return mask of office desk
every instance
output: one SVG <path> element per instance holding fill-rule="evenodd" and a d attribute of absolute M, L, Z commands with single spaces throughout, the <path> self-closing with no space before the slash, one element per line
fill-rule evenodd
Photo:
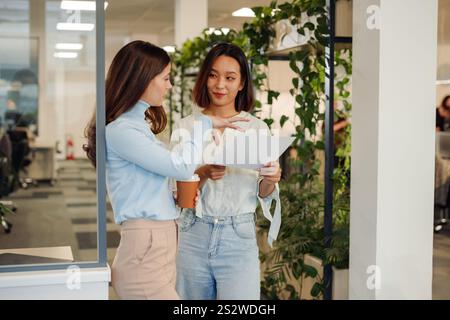
<path fill-rule="evenodd" d="M 4 249 L 0 250 L 0 265 L 15 265 L 24 264 L 47 263 L 62 263 L 73 262 L 73 256 L 72 251 L 70 246 L 62 246 L 60 247 L 51 247 L 31 248 L 9 249 Z"/>

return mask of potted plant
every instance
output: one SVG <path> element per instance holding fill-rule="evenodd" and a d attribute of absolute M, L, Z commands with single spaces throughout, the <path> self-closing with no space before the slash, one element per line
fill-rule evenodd
<path fill-rule="evenodd" d="M 3 228 L 5 233 L 9 233 L 11 232 L 12 224 L 9 222 L 7 220 L 5 216 L 8 214 L 12 214 L 14 212 L 4 204 L 1 201 L 0 203 L 0 222 Z"/>

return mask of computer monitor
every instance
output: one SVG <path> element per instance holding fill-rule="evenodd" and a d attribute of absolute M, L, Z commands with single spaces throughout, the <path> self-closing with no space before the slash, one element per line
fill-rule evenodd
<path fill-rule="evenodd" d="M 19 112 L 14 110 L 7 110 L 4 115 L 6 123 L 11 126 L 16 126 L 22 116 L 23 115 Z"/>

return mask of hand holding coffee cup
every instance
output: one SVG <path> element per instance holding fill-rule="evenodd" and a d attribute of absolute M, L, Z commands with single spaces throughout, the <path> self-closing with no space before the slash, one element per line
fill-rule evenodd
<path fill-rule="evenodd" d="M 199 187 L 200 179 L 198 175 L 194 174 L 190 179 L 186 180 L 177 180 L 177 193 L 176 198 L 178 206 L 182 208 L 189 208 L 194 209 L 199 199 Z"/>
<path fill-rule="evenodd" d="M 200 199 L 201 193 L 200 189 L 197 189 L 197 194 L 195 200 L 195 207 L 196 207 L 198 202 Z M 178 201 L 177 190 L 175 190 L 171 193 L 173 193 L 173 197 L 177 206 L 178 206 Z"/>

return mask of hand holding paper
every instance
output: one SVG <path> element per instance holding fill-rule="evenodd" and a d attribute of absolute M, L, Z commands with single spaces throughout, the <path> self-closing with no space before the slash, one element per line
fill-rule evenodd
<path fill-rule="evenodd" d="M 275 161 L 267 163 L 264 167 L 263 167 L 259 169 L 260 175 L 269 177 L 274 176 L 279 173 L 280 169 L 280 166 L 278 161 Z"/>
<path fill-rule="evenodd" d="M 271 162 L 265 165 L 263 168 L 259 169 L 260 175 L 263 179 L 259 186 L 259 196 L 263 198 L 271 194 L 274 190 L 276 184 L 280 181 L 281 177 L 281 170 L 278 161 L 274 161 L 276 162 Z"/>

